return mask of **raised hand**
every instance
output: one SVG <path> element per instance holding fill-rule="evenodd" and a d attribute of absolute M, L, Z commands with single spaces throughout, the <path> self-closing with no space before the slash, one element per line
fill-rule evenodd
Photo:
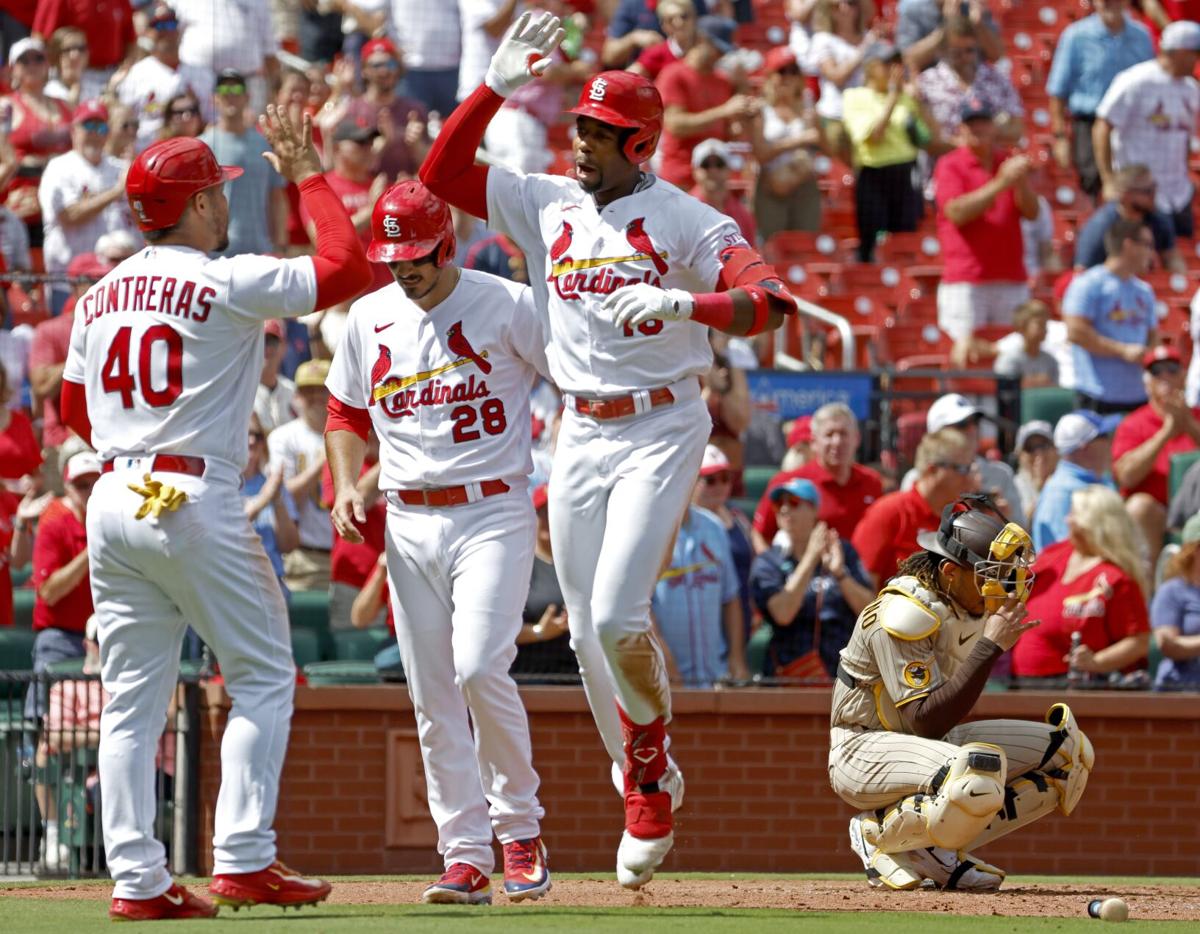
<path fill-rule="evenodd" d="M 547 13 L 535 19 L 530 11 L 525 11 L 518 19 L 514 27 L 501 42 L 491 60 L 485 79 L 486 85 L 500 96 L 507 97 L 520 87 L 542 74 L 551 63 L 550 55 L 566 36 L 559 18 Z"/>
<path fill-rule="evenodd" d="M 260 116 L 258 121 L 259 129 L 272 147 L 272 151 L 262 154 L 276 172 L 289 181 L 297 184 L 312 176 L 321 174 L 322 168 L 320 158 L 312 142 L 312 123 L 310 115 L 304 113 L 299 129 L 283 109 L 268 103 L 265 115 Z"/>

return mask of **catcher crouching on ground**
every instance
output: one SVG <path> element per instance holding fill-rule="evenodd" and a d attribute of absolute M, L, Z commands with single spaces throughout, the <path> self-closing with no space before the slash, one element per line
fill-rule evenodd
<path fill-rule="evenodd" d="M 995 891 L 1005 874 L 968 853 L 1032 822 L 1055 808 L 1070 815 L 1083 793 L 1094 758 L 1093 748 L 1065 704 L 1053 704 L 1042 723 L 1017 720 L 962 722 L 982 692 L 994 662 L 1037 622 L 1025 622 L 1025 604 L 1033 584 L 1033 548 L 1027 532 L 1007 520 L 986 496 L 971 495 L 945 508 L 938 531 L 922 533 L 917 539 L 923 550 L 911 555 L 861 615 L 841 656 L 832 701 L 829 771 L 832 787 L 844 801 L 863 811 L 850 822 L 850 844 L 863 861 L 871 885 L 907 890 L 931 883 L 943 889 Z"/>

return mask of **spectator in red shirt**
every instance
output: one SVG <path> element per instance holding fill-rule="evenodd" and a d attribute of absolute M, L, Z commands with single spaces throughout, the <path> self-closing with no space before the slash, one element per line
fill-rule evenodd
<path fill-rule="evenodd" d="M 1151 634 L 1147 607 L 1148 585 L 1145 566 L 1136 546 L 1134 527 L 1118 494 L 1104 486 L 1091 485 L 1074 492 L 1068 520 L 1069 538 L 1044 549 L 1035 563 L 1036 585 L 1028 602 L 1029 619 L 1041 619 L 1041 624 L 1022 635 L 1013 650 L 1012 673 L 1019 678 L 1062 678 L 1070 667 L 1080 672 L 1102 674 L 1144 667 Z M 1082 644 L 1072 651 L 1070 638 L 1075 631 L 1081 632 Z"/>
<path fill-rule="evenodd" d="M 1200 409 L 1189 408 L 1184 398 L 1185 373 L 1181 356 L 1174 347 L 1160 346 L 1146 352 L 1143 358 L 1143 378 L 1149 401 L 1128 414 L 1117 428 L 1113 443 L 1113 475 L 1126 502 L 1126 508 L 1145 538 L 1149 549 L 1150 567 L 1155 566 L 1166 529 L 1170 460 L 1172 455 L 1195 450 L 1200 444 Z"/>
<path fill-rule="evenodd" d="M 692 152 L 691 163 L 696 184 L 690 192 L 692 196 L 708 204 L 735 221 L 747 242 L 754 245 L 757 241 L 756 222 L 745 204 L 729 188 L 730 175 L 733 169 L 733 156 L 727 144 L 715 138 L 708 138 L 698 144 Z"/>
<path fill-rule="evenodd" d="M 727 78 L 715 70 L 716 63 L 734 47 L 731 41 L 736 24 L 724 18 L 705 16 L 698 21 L 698 41 L 680 60 L 664 68 L 655 83 L 662 97 L 664 108 L 664 128 L 659 148 L 662 159 L 659 173 L 662 178 L 686 190 L 693 184 L 691 161 L 692 149 L 702 140 L 709 137 L 728 139 L 740 133 L 740 120 L 749 119 L 759 111 L 761 103 L 758 99 L 733 93 L 733 87 Z"/>
<path fill-rule="evenodd" d="M 627 70 L 640 74 L 652 81 L 656 81 L 660 73 L 665 67 L 678 61 L 696 44 L 698 34 L 696 9 L 691 0 L 662 0 L 655 9 L 666 39 L 642 50 L 637 59 Z"/>
<path fill-rule="evenodd" d="M 0 364 L 0 479 L 17 479 L 37 472 L 43 462 L 30 420 L 21 410 L 10 408 L 8 404 L 12 389 L 9 385 L 7 369 Z"/>
<path fill-rule="evenodd" d="M 14 538 L 19 536 L 17 515 L 21 504 L 21 497 L 0 486 L 0 630 L 14 625 L 13 591 L 10 567 L 17 564 L 17 558 L 12 556 L 15 550 L 12 545 Z M 27 541 L 27 536 L 19 535 Z"/>
<path fill-rule="evenodd" d="M 811 461 L 813 457 L 812 444 L 813 440 L 812 429 L 813 415 L 802 415 L 791 422 L 786 438 L 787 449 L 781 461 L 781 471 L 793 471 Z"/>
<path fill-rule="evenodd" d="M 1029 299 L 1020 220 L 1036 220 L 1040 207 L 1028 177 L 1033 165 L 1025 154 L 1012 155 L 995 145 L 996 130 L 991 109 L 977 98 L 968 98 L 962 107 L 961 146 L 940 158 L 933 172 L 937 195 L 937 228 L 945 265 L 937 296 L 939 327 L 955 341 L 954 361 L 963 366 L 970 358 L 975 330 L 989 326 L 1012 326 L 1015 309 Z"/>
<path fill-rule="evenodd" d="M 357 486 L 364 499 L 366 522 L 359 527 L 364 539 L 359 543 L 352 543 L 335 535 L 331 555 L 329 620 L 331 630 L 346 630 L 357 626 L 352 620 L 352 608 L 356 598 L 365 585 L 384 551 L 386 527 L 386 503 L 379 488 L 379 441 L 373 432 L 369 435 L 367 449 Z M 330 469 L 326 464 L 322 477 L 322 500 L 332 505 L 335 497 Z M 365 626 L 383 625 L 387 612 L 381 606 L 374 618 L 367 620 Z"/>
<path fill-rule="evenodd" d="M 32 583 L 36 590 L 32 627 L 36 633 L 32 658 L 34 672 L 40 672 L 54 662 L 84 656 L 84 634 L 87 621 L 93 612 L 85 526 L 86 510 L 93 486 L 101 472 L 100 462 L 94 453 L 86 451 L 75 454 L 67 463 L 64 473 L 66 494 L 50 503 L 40 517 L 34 543 Z M 32 689 L 26 699 L 25 715 L 33 719 L 44 715 L 46 707 L 45 694 Z"/>
<path fill-rule="evenodd" d="M 894 575 L 901 561 L 921 549 L 916 540 L 919 532 L 937 530 L 942 510 L 964 494 L 978 491 L 979 480 L 974 449 L 964 434 L 956 429 L 946 428 L 926 435 L 918 446 L 915 459 L 918 478 L 910 490 L 886 494 L 869 506 L 856 527 L 851 541 L 865 568 L 872 574 L 877 585 L 881 585 Z"/>
<path fill-rule="evenodd" d="M 797 469 L 780 473 L 772 478 L 756 509 L 754 519 L 755 549 L 761 552 L 770 546 L 777 530 L 776 515 L 770 493 L 777 487 L 796 477 L 811 481 L 820 494 L 818 520 L 835 530 L 841 538 L 849 540 L 868 507 L 882 495 L 882 478 L 874 471 L 855 462 L 861 438 L 857 418 L 844 403 L 829 403 L 817 410 L 811 418 L 812 459 Z"/>

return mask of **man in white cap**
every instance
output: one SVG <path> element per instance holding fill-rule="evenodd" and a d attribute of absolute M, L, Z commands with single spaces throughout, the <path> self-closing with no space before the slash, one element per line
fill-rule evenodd
<path fill-rule="evenodd" d="M 1014 481 L 1021 499 L 1019 514 L 1025 527 L 1030 529 L 1036 503 L 1042 489 L 1058 465 L 1058 454 L 1053 443 L 1053 426 L 1046 420 L 1032 420 L 1022 425 L 1017 434 L 1015 449 L 1017 457 L 1017 468 Z"/>
<path fill-rule="evenodd" d="M 718 138 L 707 138 L 698 144 L 692 152 L 691 161 L 693 174 L 696 184 L 689 193 L 694 197 L 710 205 L 736 222 L 744 238 L 750 243 L 757 243 L 757 227 L 753 216 L 739 197 L 730 190 L 729 181 L 733 170 L 739 167 L 728 144 Z"/>
<path fill-rule="evenodd" d="M 1157 184 L 1156 208 L 1173 220 L 1176 236 L 1193 237 L 1192 201 L 1194 192 L 1188 169 L 1191 137 L 1195 134 L 1197 117 L 1200 112 L 1200 84 L 1192 76 L 1200 55 L 1200 23 L 1186 20 L 1172 23 L 1162 31 L 1158 57 L 1130 67 L 1116 76 L 1100 103 L 1092 131 L 1097 167 L 1106 193 L 1113 190 L 1116 170 L 1133 163 L 1147 164 Z"/>
<path fill-rule="evenodd" d="M 1112 436 L 1121 420 L 1120 414 L 1103 416 L 1089 410 L 1081 409 L 1062 416 L 1054 428 L 1053 441 L 1060 458 L 1058 465 L 1043 487 L 1034 512 L 1032 534 L 1035 550 L 1068 538 L 1067 518 L 1070 508 L 1072 494 L 1077 490 L 1092 484 L 1114 485 L 1108 475 L 1111 466 Z"/>
<path fill-rule="evenodd" d="M 982 410 L 960 393 L 949 393 L 938 398 L 929 409 L 927 415 L 927 432 L 934 433 L 946 428 L 955 428 L 964 434 L 977 453 L 979 442 L 979 423 L 986 415 Z M 1020 512 L 1022 499 L 1015 482 L 1013 471 L 1007 464 L 976 455 L 979 477 L 979 491 L 990 494 L 1000 509 L 1016 521 L 1023 521 L 1024 517 Z M 902 489 L 909 489 L 916 480 L 917 474 L 914 468 L 905 475 L 902 485 Z"/>

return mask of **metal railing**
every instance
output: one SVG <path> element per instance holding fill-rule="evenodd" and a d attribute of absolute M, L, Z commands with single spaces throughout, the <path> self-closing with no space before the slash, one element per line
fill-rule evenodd
<path fill-rule="evenodd" d="M 98 675 L 63 670 L 60 664 L 48 672 L 0 671 L 0 877 L 23 876 L 81 878 L 107 875 L 101 829 L 103 792 L 98 773 L 99 718 L 105 700 Z M 176 874 L 194 873 L 197 867 L 199 700 L 197 679 L 181 677 L 157 755 L 155 836 L 167 846 L 168 869 Z"/>
<path fill-rule="evenodd" d="M 774 366 L 781 369 L 794 370 L 806 370 L 811 368 L 807 362 L 810 358 L 812 335 L 805 319 L 809 318 L 834 328 L 841 337 L 842 370 L 851 370 L 855 368 L 856 354 L 856 340 L 851 325 L 844 316 L 824 308 L 806 299 L 796 298 L 795 301 L 800 319 L 801 358 L 796 358 L 786 352 L 784 335 L 781 328 L 775 332 Z"/>

